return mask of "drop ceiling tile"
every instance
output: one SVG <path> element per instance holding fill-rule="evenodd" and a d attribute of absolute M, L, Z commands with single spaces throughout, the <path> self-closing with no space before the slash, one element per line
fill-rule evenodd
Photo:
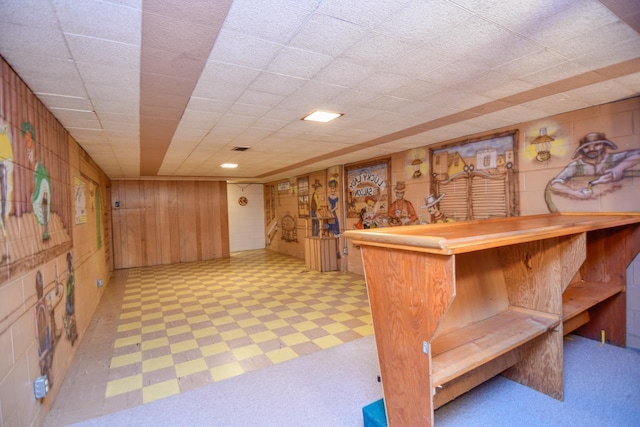
<path fill-rule="evenodd" d="M 94 104 L 100 101 L 105 101 L 120 102 L 126 105 L 132 105 L 136 107 L 139 105 L 139 91 L 137 88 L 119 87 L 108 86 L 104 85 L 86 84 L 86 89 Z"/>
<path fill-rule="evenodd" d="M 168 1 L 159 1 L 147 2 L 144 9 L 145 13 L 149 13 L 186 21 L 196 24 L 209 26 L 215 28 L 220 28 L 226 16 L 231 0 L 219 1 L 195 1 L 181 2 L 178 9 L 174 1 Z"/>
<path fill-rule="evenodd" d="M 632 91 L 635 91 L 636 93 L 640 93 L 640 72 L 616 79 L 615 80 L 616 82 L 626 87 Z"/>
<path fill-rule="evenodd" d="M 266 70 L 276 73 L 287 75 L 304 79 L 308 79 L 312 77 L 332 61 L 332 57 L 304 50 L 291 48 L 284 48 L 268 66 Z"/>
<path fill-rule="evenodd" d="M 260 69 L 243 66 L 230 63 L 226 63 L 212 60 L 208 60 L 203 69 L 199 79 L 201 83 L 211 83 L 224 84 L 229 83 L 239 85 L 250 85 L 262 71 Z"/>
<path fill-rule="evenodd" d="M 340 57 L 335 59 L 319 72 L 314 78 L 315 79 L 321 82 L 346 87 L 353 87 L 368 77 L 376 72 L 376 68 L 368 67 L 354 62 L 348 59 Z"/>
<path fill-rule="evenodd" d="M 246 90 L 246 86 L 237 84 L 211 83 L 207 83 L 200 80 L 196 85 L 192 93 L 192 97 L 208 99 L 224 102 L 232 102 L 237 100 L 244 92 Z"/>
<path fill-rule="evenodd" d="M 149 73 L 180 78 L 187 76 L 198 76 L 201 72 L 203 64 L 203 59 L 199 59 L 191 57 L 182 53 L 170 52 L 168 51 L 146 47 L 142 53 L 139 61 L 141 69 Z"/>
<path fill-rule="evenodd" d="M 206 112 L 194 110 L 185 110 L 185 111 L 180 122 L 182 126 L 186 129 L 193 129 L 208 130 L 212 128 L 219 120 L 223 114 L 219 113 Z"/>
<path fill-rule="evenodd" d="M 99 64 L 115 68 L 127 68 L 136 70 L 140 70 L 140 45 L 130 44 L 72 34 L 66 34 L 65 38 L 74 60 L 79 62 L 95 64 Z"/>
<path fill-rule="evenodd" d="M 372 29 L 385 20 L 390 15 L 404 6 L 409 0 L 395 0 L 378 2 L 375 7 L 371 7 L 371 3 L 365 0 L 351 1 L 346 2 L 343 0 L 323 0 L 317 8 L 317 12 L 328 15 Z"/>
<path fill-rule="evenodd" d="M 126 114 L 117 112 L 114 113 L 112 112 L 96 111 L 97 116 L 100 118 L 101 122 L 125 123 L 139 125 L 139 120 L 137 115 Z"/>
<path fill-rule="evenodd" d="M 294 1 L 282 0 L 235 0 L 227 16 L 225 23 L 225 28 L 254 37 L 275 42 L 281 44 L 286 44 L 295 35 L 299 28 L 308 18 L 311 13 L 307 8 L 298 7 Z"/>
<path fill-rule="evenodd" d="M 87 98 L 87 94 L 80 79 L 73 79 L 41 78 L 30 77 L 28 85 L 33 92 L 67 96 L 73 96 L 83 98 Z"/>
<path fill-rule="evenodd" d="M 90 63 L 78 62 L 77 66 L 83 81 L 86 84 L 99 84 L 105 86 L 110 86 L 114 88 L 133 88 L 138 89 L 140 84 L 140 75 L 138 69 L 128 68 L 114 67 L 96 63 Z"/>
<path fill-rule="evenodd" d="M 255 123 L 255 127 L 262 129 L 268 129 L 274 131 L 281 129 L 286 126 L 288 122 L 280 120 L 269 119 L 265 118 L 258 118 Z"/>
<path fill-rule="evenodd" d="M 567 111 L 573 111 L 589 107 L 591 104 L 569 94 L 562 93 L 538 99 L 522 104 L 525 107 L 544 112 L 549 116 L 563 113 Z"/>
<path fill-rule="evenodd" d="M 286 97 L 279 95 L 251 90 L 247 90 L 236 100 L 241 103 L 249 104 L 266 107 L 273 107 L 283 100 Z"/>
<path fill-rule="evenodd" d="M 11 23 L 2 23 L 2 34 L 0 38 L 0 50 L 6 51 L 18 48 L 21 54 L 26 54 L 59 58 L 69 58 L 70 55 L 64 39 L 57 28 L 46 27 L 42 28 L 34 28 Z"/>
<path fill-rule="evenodd" d="M 540 50 L 519 58 L 495 68 L 494 71 L 506 74 L 518 78 L 542 71 L 552 67 L 566 62 L 566 58 L 550 50 L 544 49 L 545 50 Z"/>
<path fill-rule="evenodd" d="M 193 110 L 198 111 L 209 112 L 224 113 L 234 104 L 229 101 L 225 101 L 210 99 L 196 97 L 192 95 L 187 106 L 187 110 Z"/>
<path fill-rule="evenodd" d="M 0 14 L 0 22 L 17 24 L 35 28 L 53 28 L 57 27 L 57 20 L 54 12 L 49 2 L 44 2 L 40 0 L 23 0 L 19 1 L 11 0 L 0 0 L 0 10 L 2 10 L 2 14 Z"/>
<path fill-rule="evenodd" d="M 35 93 L 36 95 L 49 109 L 54 108 L 60 108 L 84 110 L 92 110 L 93 107 L 88 99 L 81 97 L 47 94 Z"/>
<path fill-rule="evenodd" d="M 424 46 L 419 46 L 405 53 L 394 61 L 386 66 L 383 71 L 405 76 L 412 79 L 419 78 L 429 73 L 447 66 L 448 65 L 455 66 L 456 62 L 455 60 Z"/>
<path fill-rule="evenodd" d="M 569 58 L 576 59 L 600 51 L 605 50 L 620 43 L 631 40 L 640 38 L 640 35 L 626 24 L 620 21 L 615 21 L 590 32 L 585 33 L 568 40 L 563 40 L 562 42 L 552 44 L 550 48 Z"/>
<path fill-rule="evenodd" d="M 622 85 L 615 81 L 607 81 L 600 84 L 587 86 L 574 90 L 567 91 L 567 95 L 572 99 L 578 101 L 582 101 L 590 105 L 598 105 L 606 103 L 611 99 L 622 99 L 633 96 L 637 96 L 638 94 L 629 88 Z"/>
<path fill-rule="evenodd" d="M 380 94 L 388 94 L 398 88 L 410 83 L 412 80 L 406 77 L 400 75 L 382 71 L 370 75 L 366 80 L 356 84 L 354 88 Z"/>
<path fill-rule="evenodd" d="M 249 86 L 249 89 L 252 90 L 286 96 L 291 94 L 306 83 L 309 80 L 285 75 L 266 72 L 261 72 Z"/>
<path fill-rule="evenodd" d="M 254 117 L 245 116 L 229 114 L 228 113 L 223 115 L 220 118 L 218 122 L 223 125 L 233 125 L 242 126 L 246 128 L 250 126 L 255 122 L 256 118 Z"/>
<path fill-rule="evenodd" d="M 222 30 L 219 34 L 210 55 L 209 60 L 216 61 L 259 69 L 264 69 L 273 59 L 283 47 L 283 45 L 255 38 L 236 32 L 226 30 Z"/>
<path fill-rule="evenodd" d="M 96 0 L 77 0 L 72 2 L 64 0 L 51 0 L 63 32 L 88 36 L 137 45 L 141 44 L 141 10 L 134 8 Z"/>
<path fill-rule="evenodd" d="M 122 103 L 122 102 L 103 99 L 97 98 L 92 101 L 96 111 L 101 117 L 106 114 L 127 115 L 133 118 L 137 118 L 139 115 L 139 103 L 137 102 Z"/>
<path fill-rule="evenodd" d="M 590 70 L 583 65 L 574 61 L 568 61 L 566 62 L 560 63 L 549 68 L 521 77 L 521 80 L 528 82 L 536 86 L 544 85 L 549 83 L 558 81 L 582 74 L 586 73 Z"/>
<path fill-rule="evenodd" d="M 248 116 L 250 117 L 257 118 L 262 116 L 269 111 L 269 108 L 260 106 L 253 105 L 249 104 L 236 103 L 228 109 L 227 113 L 234 115 Z"/>
<path fill-rule="evenodd" d="M 346 21 L 322 14 L 314 13 L 308 21 L 301 27 L 297 33 L 289 43 L 288 46 L 310 51 L 317 52 L 329 56 L 336 57 L 362 37 L 368 32 L 365 28 Z"/>
<path fill-rule="evenodd" d="M 466 21 L 470 19 L 473 15 L 467 11 L 446 0 L 433 0 L 428 2 L 422 1 L 413 1 L 408 3 L 406 7 L 402 8 L 392 15 L 386 18 L 375 30 L 413 42 L 422 42 L 432 37 L 434 33 L 440 32 L 444 31 L 448 33 L 462 26 Z"/>
<path fill-rule="evenodd" d="M 343 53 L 342 57 L 361 65 L 367 66 L 376 69 L 384 69 L 392 64 L 405 53 L 411 51 L 415 46 L 409 41 L 402 40 L 383 34 L 373 32 L 361 39 Z"/>
<path fill-rule="evenodd" d="M 638 58 L 638 53 L 640 50 L 640 39 L 636 38 L 607 48 L 606 50 L 584 56 L 575 61 L 585 66 L 596 69 L 615 64 L 631 59 Z"/>
<path fill-rule="evenodd" d="M 209 57 L 215 39 L 216 33 L 209 25 L 199 25 L 192 22 L 180 20 L 173 16 L 163 16 L 150 13 L 145 13 L 143 18 L 145 29 L 142 40 L 145 48 L 148 48 L 186 55 L 191 58 L 205 60 Z M 144 68 L 143 71 L 151 71 Z"/>

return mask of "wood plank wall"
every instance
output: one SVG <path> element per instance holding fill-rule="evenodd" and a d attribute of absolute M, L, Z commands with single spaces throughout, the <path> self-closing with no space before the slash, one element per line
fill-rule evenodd
<path fill-rule="evenodd" d="M 113 224 L 114 266 L 117 269 L 223 258 L 229 256 L 229 242 L 226 182 L 216 181 L 159 181 L 112 181 L 111 194 L 111 204 Z"/>

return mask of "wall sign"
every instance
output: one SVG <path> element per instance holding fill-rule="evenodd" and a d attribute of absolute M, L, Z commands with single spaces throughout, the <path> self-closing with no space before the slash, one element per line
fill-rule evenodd
<path fill-rule="evenodd" d="M 354 218 L 360 217 L 362 212 L 368 210 L 376 214 L 386 215 L 388 210 L 390 195 L 390 159 L 384 159 L 365 163 L 353 164 L 345 167 L 346 177 L 344 184 L 347 197 L 347 216 Z"/>

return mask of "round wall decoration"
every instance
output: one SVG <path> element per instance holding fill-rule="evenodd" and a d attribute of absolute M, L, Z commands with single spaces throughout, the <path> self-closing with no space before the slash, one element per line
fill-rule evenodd
<path fill-rule="evenodd" d="M 239 196 L 238 202 L 240 206 L 244 206 L 247 205 L 248 201 L 248 200 L 245 196 L 241 196 L 240 198 Z"/>

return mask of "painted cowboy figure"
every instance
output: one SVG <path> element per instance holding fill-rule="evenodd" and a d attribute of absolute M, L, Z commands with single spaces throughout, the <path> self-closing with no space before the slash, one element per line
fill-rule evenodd
<path fill-rule="evenodd" d="M 640 164 L 640 149 L 612 153 L 608 150 L 616 150 L 617 146 L 611 141 L 607 139 L 604 133 L 593 132 L 586 135 L 581 139 L 578 147 L 571 158 L 576 159 L 568 164 L 550 183 L 552 191 L 577 199 L 589 199 L 594 197 L 592 186 L 620 181 L 627 174 L 627 170 L 636 165 Z"/>
<path fill-rule="evenodd" d="M 321 204 L 318 193 L 318 188 L 322 187 L 322 185 L 318 179 L 316 179 L 313 185 L 314 191 L 311 198 L 310 207 L 310 215 L 312 219 L 312 236 L 319 236 L 320 232 L 320 222 L 318 218 L 317 211 L 321 208 Z"/>
<path fill-rule="evenodd" d="M 394 189 L 395 199 L 389 208 L 390 225 L 407 225 L 416 223 L 418 217 L 411 202 L 405 199 L 404 196 L 406 189 L 405 181 L 398 181 Z"/>
<path fill-rule="evenodd" d="M 430 195 L 425 198 L 425 205 L 420 207 L 427 209 L 430 215 L 430 223 L 439 223 L 454 222 L 456 221 L 452 218 L 447 217 L 444 213 L 440 211 L 439 206 L 439 202 L 444 198 L 445 194 L 444 192 L 437 197 L 433 194 Z"/>

